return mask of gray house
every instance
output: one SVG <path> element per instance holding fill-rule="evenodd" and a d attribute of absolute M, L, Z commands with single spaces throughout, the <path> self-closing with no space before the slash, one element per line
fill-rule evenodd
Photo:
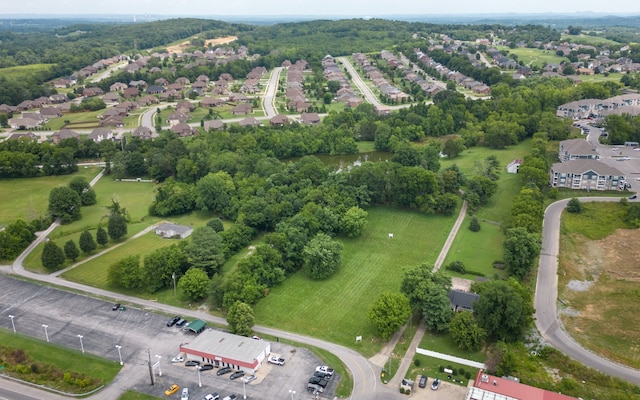
<path fill-rule="evenodd" d="M 450 290 L 448 294 L 450 301 L 451 309 L 454 311 L 461 311 L 465 310 L 469 311 L 473 311 L 473 306 L 475 302 L 479 300 L 480 296 L 478 294 L 474 293 L 457 290 Z"/>
<path fill-rule="evenodd" d="M 156 234 L 165 238 L 178 238 L 183 239 L 191 235 L 193 231 L 192 227 L 175 224 L 169 223 L 165 223 L 158 225 L 155 229 L 155 234 Z"/>

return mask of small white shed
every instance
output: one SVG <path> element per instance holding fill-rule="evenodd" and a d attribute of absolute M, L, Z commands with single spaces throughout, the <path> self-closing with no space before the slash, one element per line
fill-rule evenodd
<path fill-rule="evenodd" d="M 517 174 L 519 170 L 520 165 L 523 163 L 523 160 L 519 159 L 515 159 L 507 165 L 507 172 L 510 173 Z"/>
<path fill-rule="evenodd" d="M 155 234 L 156 234 L 165 238 L 178 238 L 183 239 L 191 235 L 193 231 L 192 227 L 175 224 L 169 223 L 162 223 L 155 228 Z"/>

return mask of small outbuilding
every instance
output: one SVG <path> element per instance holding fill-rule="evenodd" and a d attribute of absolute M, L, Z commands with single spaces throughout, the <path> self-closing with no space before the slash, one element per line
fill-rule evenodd
<path fill-rule="evenodd" d="M 162 223 L 155 228 L 155 234 L 161 236 L 165 238 L 178 238 L 183 239 L 191 235 L 193 231 L 192 227 L 175 224 L 169 223 Z"/>
<path fill-rule="evenodd" d="M 237 371 L 241 370 L 248 374 L 253 374 L 258 370 L 262 362 L 269 356 L 271 349 L 269 342 L 210 329 L 203 332 L 193 340 L 180 346 L 180 352 L 185 353 L 187 359 L 207 363 L 214 364 L 219 367 L 229 367 Z"/>
<path fill-rule="evenodd" d="M 519 172 L 519 168 L 523 161 L 522 159 L 516 159 L 512 161 L 507 165 L 507 172 L 510 173 L 516 174 Z"/>
<path fill-rule="evenodd" d="M 196 334 L 198 334 L 202 332 L 206 327 L 206 322 L 202 320 L 198 319 L 197 319 L 187 324 L 189 325 L 185 327 L 185 330 L 190 331 Z"/>

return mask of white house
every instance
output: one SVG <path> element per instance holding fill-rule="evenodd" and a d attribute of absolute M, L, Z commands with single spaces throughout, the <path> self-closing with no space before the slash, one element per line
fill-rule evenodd
<path fill-rule="evenodd" d="M 167 223 L 159 224 L 155 229 L 154 233 L 165 238 L 178 238 L 183 239 L 191 235 L 193 231 L 192 227 L 175 224 Z"/>

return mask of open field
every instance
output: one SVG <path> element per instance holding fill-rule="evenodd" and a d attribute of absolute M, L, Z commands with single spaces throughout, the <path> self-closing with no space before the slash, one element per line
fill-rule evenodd
<path fill-rule="evenodd" d="M 554 51 L 546 50 L 542 50 L 535 48 L 517 48 L 499 47 L 498 50 L 506 50 L 510 53 L 517 55 L 518 61 L 522 61 L 527 66 L 531 67 L 536 66 L 541 68 L 545 64 L 559 64 L 564 61 L 568 61 L 567 57 L 559 56 Z"/>
<path fill-rule="evenodd" d="M 585 75 L 580 75 L 579 78 L 584 82 L 605 82 L 609 81 L 612 82 L 619 83 L 623 73 L 608 73 L 607 75 L 603 74 Z"/>
<path fill-rule="evenodd" d="M 53 64 L 31 64 L 29 65 L 0 68 L 0 77 L 6 78 L 8 80 L 24 80 L 32 77 L 37 75 L 42 72 L 46 72 Z"/>
<path fill-rule="evenodd" d="M 630 229 L 622 220 L 624 206 L 618 203 L 584 203 L 584 211 L 579 214 L 564 213 L 562 220 L 560 246 L 559 297 L 562 320 L 568 332 L 583 346 L 614 361 L 636 368 L 640 368 L 640 339 L 637 333 L 640 329 L 638 293 L 640 293 L 640 274 L 637 268 L 640 252 L 637 243 L 640 238 L 640 230 Z"/>
<path fill-rule="evenodd" d="M 57 131 L 69 124 L 68 128 L 73 130 L 78 129 L 92 129 L 100 125 L 97 116 L 102 115 L 107 109 L 103 109 L 101 110 L 94 111 L 72 112 L 63 114 L 63 116 L 49 120 L 46 124 L 47 129 Z"/>
<path fill-rule="evenodd" d="M 83 355 L 78 351 L 47 343 L 43 341 L 19 334 L 17 335 L 4 329 L 0 329 L 0 343 L 4 346 L 11 348 L 23 350 L 27 355 L 40 362 L 50 364 L 62 371 L 67 372 L 76 372 L 85 374 L 94 379 L 101 379 L 106 386 L 112 381 L 122 367 L 117 363 L 86 353 Z M 80 363 L 76 360 L 81 356 L 84 361 Z M 21 376 L 22 379 L 28 380 L 28 375 Z M 33 382 L 39 384 L 44 382 Z"/>
<path fill-rule="evenodd" d="M 228 36 L 226 37 L 211 39 L 205 41 L 205 46 L 210 46 L 214 47 L 219 45 L 224 44 L 230 43 L 238 39 L 236 36 Z M 167 47 L 167 53 L 181 53 L 187 48 L 191 47 L 191 43 L 190 39 L 179 43 L 179 44 Z"/>
<path fill-rule="evenodd" d="M 311 281 L 303 270 L 291 276 L 281 286 L 271 289 L 269 295 L 258 303 L 255 308 L 257 324 L 276 326 L 281 329 L 319 337 L 353 348 L 367 356 L 375 354 L 383 343 L 374 337 L 373 330 L 366 316 L 368 309 L 383 290 L 399 291 L 403 267 L 434 262 L 447 236 L 456 217 L 428 216 L 413 212 L 380 207 L 369 209 L 368 223 L 361 237 L 351 239 L 339 238 L 344 245 L 342 266 L 335 276 L 325 281 Z M 363 342 L 354 344 L 357 335 L 363 335 Z M 395 234 L 393 239 L 388 238 L 389 231 Z"/>
<path fill-rule="evenodd" d="M 482 147 L 478 146 L 472 147 L 466 150 L 457 157 L 451 159 L 447 158 L 440 159 L 441 165 L 441 170 L 455 164 L 460 168 L 460 170 L 470 177 L 476 174 L 479 166 L 485 158 L 491 155 L 495 155 L 500 162 L 501 168 L 505 173 L 507 164 L 517 158 L 522 158 L 531 151 L 530 140 L 526 140 L 514 146 L 510 146 L 501 150 L 491 149 L 487 147 Z"/>
<path fill-rule="evenodd" d="M 68 185 L 72 178 L 78 175 L 83 176 L 89 181 L 95 177 L 98 172 L 98 168 L 82 168 L 82 166 L 76 174 L 67 175 L 30 178 L 6 179 L 0 179 L 0 197 L 2 199 L 2 207 L 0 207 L 0 226 L 13 222 L 18 218 L 22 218 L 26 220 L 30 220 L 47 213 L 49 192 L 55 187 Z"/>
<path fill-rule="evenodd" d="M 569 41 L 570 43 L 592 45 L 598 47 L 598 46 L 611 45 L 618 46 L 622 46 L 622 43 L 621 43 L 608 39 L 602 37 L 586 35 L 582 34 L 578 35 L 571 35 L 562 33 L 561 37 L 561 41 Z"/>

